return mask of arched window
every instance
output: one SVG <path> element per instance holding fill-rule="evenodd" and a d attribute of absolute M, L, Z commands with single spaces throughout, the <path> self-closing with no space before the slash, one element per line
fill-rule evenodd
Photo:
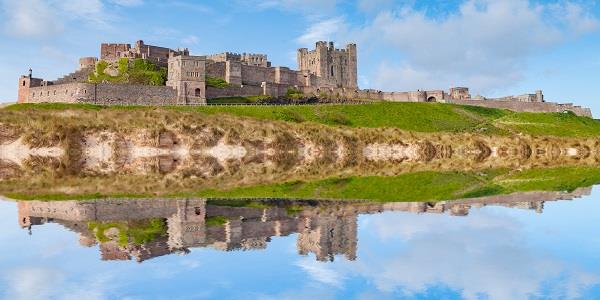
<path fill-rule="evenodd" d="M 331 66 L 331 75 L 333 78 L 334 74 L 334 66 Z"/>
<path fill-rule="evenodd" d="M 24 80 L 22 84 L 22 86 L 25 86 L 26 85 L 26 81 Z"/>
<path fill-rule="evenodd" d="M 201 92 L 200 88 L 196 88 L 195 91 L 195 95 L 196 97 L 200 97 L 201 96 Z"/>

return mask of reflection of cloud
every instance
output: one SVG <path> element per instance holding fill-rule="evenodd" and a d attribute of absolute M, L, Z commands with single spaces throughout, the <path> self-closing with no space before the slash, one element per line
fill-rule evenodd
<path fill-rule="evenodd" d="M 32 267 L 16 270 L 5 275 L 8 282 L 8 287 L 6 292 L 5 299 L 47 299 L 53 294 L 53 290 L 58 286 L 63 283 L 64 277 L 60 272 L 51 269 L 37 268 Z"/>
<path fill-rule="evenodd" d="M 336 299 L 335 295 L 331 288 L 326 288 L 310 286 L 305 286 L 298 290 L 290 290 L 286 291 L 273 295 L 258 295 L 255 297 L 250 297 L 262 300 L 294 300 L 315 299 L 321 300 Z"/>
<path fill-rule="evenodd" d="M 4 299 L 84 299 L 89 300 L 102 299 L 106 299 L 109 288 L 110 277 L 104 276 L 96 276 L 76 282 L 76 280 L 67 280 L 65 274 L 58 270 L 53 268 L 31 267 L 24 267 L 4 274 L 7 289 Z M 116 288 L 113 284 L 111 288 Z"/>
<path fill-rule="evenodd" d="M 343 276 L 328 265 L 316 261 L 312 258 L 307 257 L 297 262 L 297 265 L 303 269 L 315 280 L 322 283 L 336 287 L 341 287 L 343 282 Z"/>
<path fill-rule="evenodd" d="M 549 282 L 559 281 L 562 285 L 547 293 L 558 294 L 564 298 L 576 298 L 587 288 L 600 282 L 599 276 L 578 270 L 542 253 L 537 253 L 529 248 L 517 221 L 511 217 L 480 212 L 467 218 L 455 218 L 443 215 L 384 214 L 373 216 L 373 225 L 379 236 L 388 239 L 394 238 L 403 240 L 406 244 L 402 251 L 393 257 L 372 256 L 368 263 L 349 267 L 356 272 L 371 279 L 380 290 L 389 292 L 398 290 L 410 295 L 425 292 L 431 287 L 440 284 L 460 292 L 465 299 L 477 299 L 483 295 L 492 299 L 523 299 L 532 296 L 542 296 Z"/>

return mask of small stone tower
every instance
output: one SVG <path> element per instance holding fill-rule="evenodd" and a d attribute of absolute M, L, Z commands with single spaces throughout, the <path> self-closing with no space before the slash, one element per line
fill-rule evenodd
<path fill-rule="evenodd" d="M 33 70 L 29 69 L 29 74 L 26 76 L 22 76 L 19 78 L 18 95 L 18 103 L 25 103 L 29 102 L 29 98 L 30 90 L 31 87 L 38 87 L 42 85 L 43 81 L 43 79 L 35 78 L 32 77 L 32 71 Z"/>
<path fill-rule="evenodd" d="M 171 87 L 177 90 L 177 98 L 178 104 L 206 104 L 206 89 L 205 80 L 206 58 L 205 56 L 173 55 L 168 59 L 168 78 L 166 85 Z"/>
<path fill-rule="evenodd" d="M 328 42 L 320 41 L 316 43 L 316 49 L 311 51 L 305 48 L 298 49 L 298 66 L 300 71 L 307 73 L 313 74 L 320 78 L 319 84 L 324 87 L 333 87 L 358 89 L 357 78 L 357 49 L 356 44 L 348 44 L 345 49 L 335 49 L 333 42 Z"/>

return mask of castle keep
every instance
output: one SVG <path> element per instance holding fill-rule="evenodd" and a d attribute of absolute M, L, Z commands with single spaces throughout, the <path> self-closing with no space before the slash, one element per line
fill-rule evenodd
<path fill-rule="evenodd" d="M 260 96 L 275 98 L 285 97 L 289 91 L 322 101 L 356 100 L 364 101 L 417 102 L 441 102 L 507 109 L 524 112 L 572 112 L 578 115 L 592 117 L 591 110 L 570 104 L 558 104 L 545 101 L 542 91 L 531 94 L 490 99 L 480 96 L 472 97 L 467 87 L 453 87 L 447 92 L 442 90 L 397 92 L 386 92 L 374 90 L 362 90 L 358 88 L 357 44 L 349 44 L 343 49 L 336 49 L 333 42 L 317 42 L 314 50 L 299 49 L 297 53 L 298 70 L 280 66 L 273 67 L 266 54 L 239 54 L 227 52 L 204 56 L 192 56 L 187 49 L 173 49 L 145 44 L 141 39 L 133 47 L 129 44 L 100 44 L 100 57 L 82 57 L 79 62 L 79 69 L 54 81 L 49 81 L 33 77 L 31 69 L 28 75 L 19 77 L 18 103 L 64 102 L 69 103 L 90 103 L 108 105 L 201 105 L 214 98 Z M 91 83 L 88 79 L 94 73 L 99 62 L 116 64 L 125 59 L 130 61 L 140 59 L 147 60 L 160 67 L 166 67 L 168 76 L 165 85 L 118 84 L 109 82 Z M 227 84 L 216 86 L 213 82 L 219 80 Z"/>

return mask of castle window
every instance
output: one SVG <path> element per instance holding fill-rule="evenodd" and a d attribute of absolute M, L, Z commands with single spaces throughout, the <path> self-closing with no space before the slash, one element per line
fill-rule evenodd
<path fill-rule="evenodd" d="M 56 90 L 54 90 L 53 93 L 53 95 L 56 95 Z"/>
<path fill-rule="evenodd" d="M 201 92 L 200 88 L 196 88 L 195 91 L 195 95 L 196 97 L 200 97 L 201 96 Z"/>
<path fill-rule="evenodd" d="M 65 95 L 69 94 L 68 93 L 68 90 L 65 90 Z"/>
<path fill-rule="evenodd" d="M 25 86 L 26 85 L 26 81 L 24 80 L 22 84 L 22 86 Z"/>
<path fill-rule="evenodd" d="M 333 78 L 334 74 L 334 68 L 335 67 L 331 66 L 331 75 Z"/>
<path fill-rule="evenodd" d="M 87 90 L 85 88 L 84 90 L 84 94 L 87 94 Z"/>

